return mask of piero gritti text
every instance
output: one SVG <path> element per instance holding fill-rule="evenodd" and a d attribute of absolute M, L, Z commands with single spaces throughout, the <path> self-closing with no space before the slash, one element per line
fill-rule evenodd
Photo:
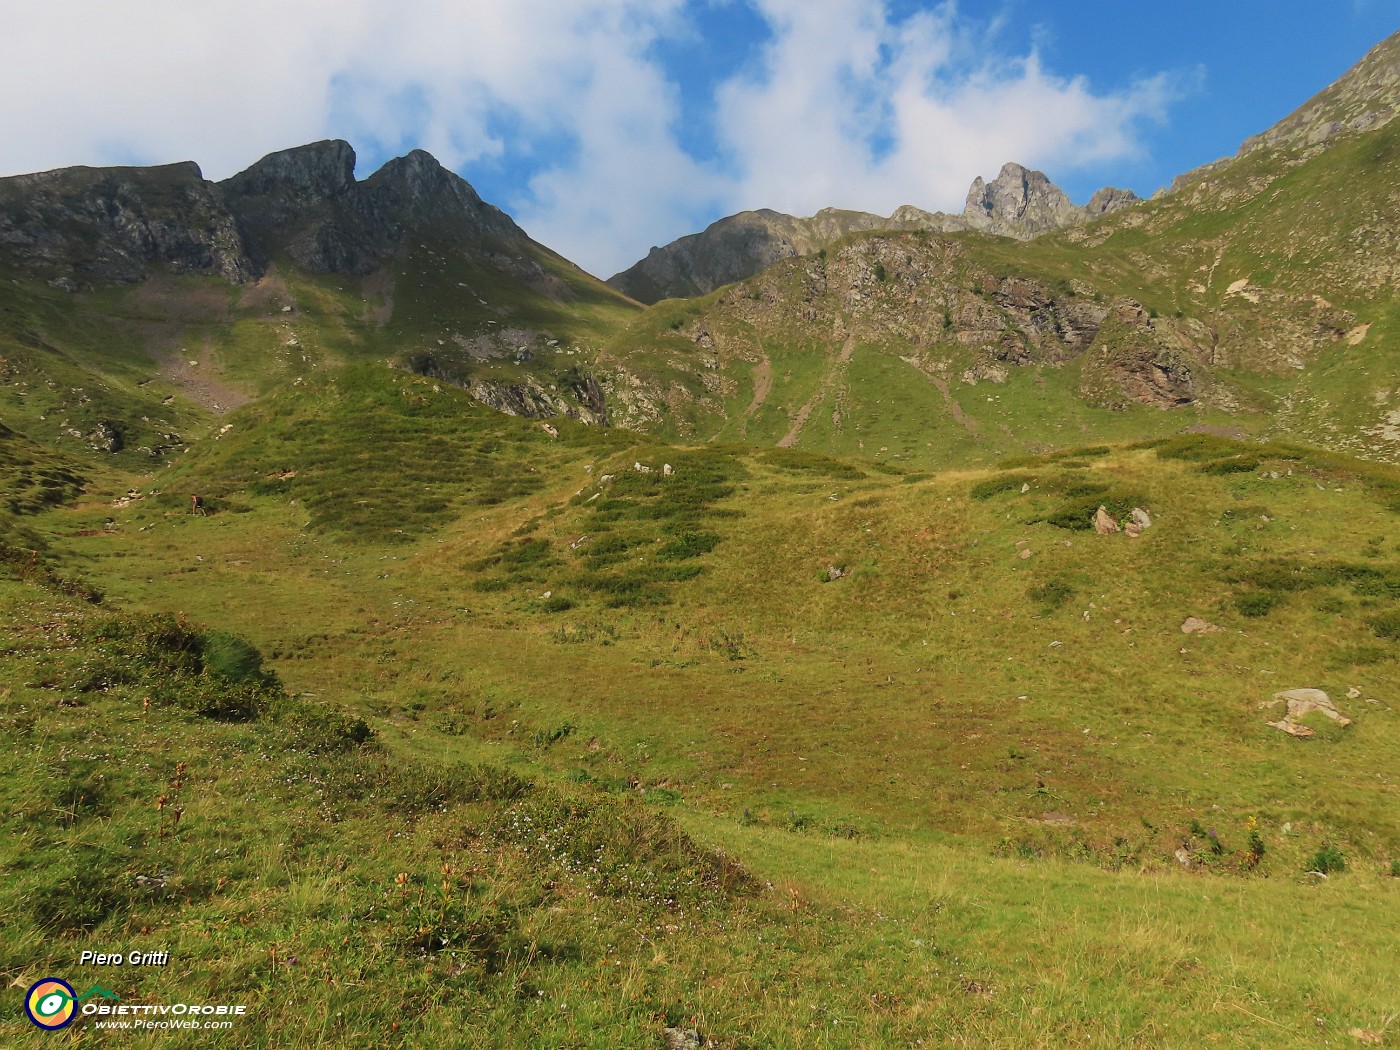
<path fill-rule="evenodd" d="M 166 966 L 169 961 L 169 952 L 163 951 L 143 952 L 139 951 L 102 953 L 86 950 L 81 953 L 78 965 L 109 966 Z"/>

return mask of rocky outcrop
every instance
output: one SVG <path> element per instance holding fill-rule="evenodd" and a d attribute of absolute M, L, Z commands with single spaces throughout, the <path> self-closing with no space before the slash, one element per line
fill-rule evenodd
<path fill-rule="evenodd" d="M 1106 315 L 1083 366 L 1080 393 L 1090 403 L 1119 410 L 1135 403 L 1168 409 L 1191 404 L 1200 396 L 1200 383 L 1195 362 L 1201 355 L 1201 348 L 1194 344 L 1185 330 L 1174 323 L 1157 320 L 1135 300 L 1119 299 Z"/>
<path fill-rule="evenodd" d="M 609 284 L 638 301 L 650 304 L 666 298 L 696 297 L 754 274 L 783 259 L 810 254 L 848 234 L 867 230 L 912 228 L 920 224 L 929 213 L 906 207 L 888 219 L 868 213 L 827 209 L 809 218 L 798 218 L 771 210 L 745 211 L 719 220 L 700 233 L 686 236 L 664 247 L 653 247 L 646 258 L 608 280 Z"/>
<path fill-rule="evenodd" d="M 0 179 L 0 257 L 22 271 L 47 279 L 52 286 L 72 291 L 95 282 L 137 282 L 154 269 L 176 274 L 213 274 L 237 284 L 257 277 L 261 271 L 248 252 L 239 224 L 213 185 L 203 179 L 197 164 L 184 163 L 148 168 L 72 168 Z"/>
<path fill-rule="evenodd" d="M 852 233 L 876 230 L 920 230 L 943 233 L 972 229 L 1025 240 L 1047 231 L 1087 222 L 1140 202 L 1133 192 L 1108 188 L 1097 192 L 1086 207 L 1078 207 L 1043 174 L 1013 163 L 1005 165 L 991 184 L 978 177 L 969 191 L 963 214 L 956 216 L 903 205 L 887 218 L 863 212 L 826 209 L 807 219 L 768 210 L 744 212 L 717 221 L 701 233 L 684 237 L 664 247 L 653 247 L 645 259 L 609 279 L 609 284 L 640 302 L 653 303 L 665 298 L 696 297 L 753 275 L 783 259 L 815 253 Z"/>
<path fill-rule="evenodd" d="M 518 383 L 489 380 L 473 380 L 464 386 L 475 400 L 509 415 L 530 418 L 568 417 L 587 423 L 606 424 L 602 389 L 592 377 L 582 391 L 569 387 L 566 393 L 547 389 L 532 376 Z"/>
<path fill-rule="evenodd" d="M 598 378 L 575 367 L 550 375 L 523 375 L 516 381 L 476 378 L 458 357 L 441 357 L 432 353 L 409 354 L 402 366 L 408 371 L 464 389 L 479 402 L 510 415 L 527 418 L 546 419 L 560 416 L 592 424 L 608 425 L 606 394 Z"/>

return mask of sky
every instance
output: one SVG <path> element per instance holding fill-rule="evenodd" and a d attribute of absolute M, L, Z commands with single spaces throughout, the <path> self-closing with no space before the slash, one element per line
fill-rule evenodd
<path fill-rule="evenodd" d="M 765 207 L 807 216 L 828 205 L 888 214 L 902 204 L 957 213 L 974 176 L 992 178 L 1007 160 L 1043 170 L 1079 203 L 1104 184 L 1150 194 L 1186 170 L 1228 154 L 1338 78 L 1374 44 L 1400 29 L 1400 0 L 1239 0 L 1154 4 L 1093 0 L 1049 4 L 1025 0 L 341 0 L 0 0 L 0 176 L 74 165 L 151 164 L 195 159 L 210 179 L 223 179 L 272 151 L 326 138 L 346 138 L 355 148 L 360 179 L 394 156 L 423 147 L 515 218 L 532 237 L 606 278 L 661 245 L 739 210 Z"/>

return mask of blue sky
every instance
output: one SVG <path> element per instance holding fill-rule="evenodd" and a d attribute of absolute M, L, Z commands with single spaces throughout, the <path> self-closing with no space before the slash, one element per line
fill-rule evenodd
<path fill-rule="evenodd" d="M 424 147 L 518 219 L 533 236 L 604 277 L 648 250 L 737 210 L 764 206 L 806 215 L 828 205 L 888 213 L 902 203 L 957 212 L 973 176 L 990 177 L 1008 159 L 1041 168 L 1080 202 L 1106 183 L 1149 194 L 1184 170 L 1228 154 L 1337 78 L 1373 45 L 1400 28 L 1398 0 L 1286 0 L 1162 5 L 1090 0 L 1051 4 L 1017 0 L 530 0 L 123 0 L 48 0 L 7 11 L 0 61 L 0 174 L 79 164 L 156 163 L 194 158 L 211 178 L 223 178 L 270 151 L 330 136 L 352 141 L 361 178 L 393 155 Z"/>

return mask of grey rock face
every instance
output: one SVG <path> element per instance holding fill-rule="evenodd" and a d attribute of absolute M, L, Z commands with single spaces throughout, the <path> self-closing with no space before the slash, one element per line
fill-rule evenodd
<path fill-rule="evenodd" d="M 305 204 L 342 197 L 352 191 L 355 185 L 354 175 L 355 155 L 352 147 L 342 140 L 327 140 L 269 154 L 242 172 L 219 184 L 227 199 L 257 198 L 274 199 L 290 204 Z"/>
<path fill-rule="evenodd" d="M 993 182 L 985 183 L 979 176 L 970 188 L 962 217 L 970 228 L 1003 236 L 1028 239 L 1042 233 L 1086 222 L 1139 203 L 1141 199 L 1131 191 L 1107 187 L 1096 192 L 1086 206 L 1078 207 L 1041 172 L 1027 169 L 1017 163 L 1007 163 Z"/>
<path fill-rule="evenodd" d="M 175 274 L 212 273 L 238 284 L 256 277 L 260 271 L 247 252 L 237 220 L 193 162 L 149 168 L 73 168 L 0 179 L 0 254 L 58 287 L 72 290 L 91 281 L 135 282 L 144 278 L 152 266 Z"/>
<path fill-rule="evenodd" d="M 997 233 L 1013 228 L 1035 233 L 1065 225 L 1075 209 L 1068 197 L 1041 172 L 1029 170 L 1014 162 L 1003 166 L 995 181 L 989 184 L 980 177 L 975 179 L 968 193 L 963 216 L 972 228 Z"/>
<path fill-rule="evenodd" d="M 526 236 L 502 211 L 484 203 L 467 182 L 444 168 L 421 149 L 389 162 L 362 183 L 354 179 L 355 154 L 348 142 L 325 141 L 269 155 L 218 187 L 240 218 L 254 254 L 264 263 L 284 251 L 300 266 L 313 272 L 364 275 L 376 271 L 397 249 L 410 230 L 429 228 L 450 234 L 475 247 L 484 240 L 505 241 Z"/>

